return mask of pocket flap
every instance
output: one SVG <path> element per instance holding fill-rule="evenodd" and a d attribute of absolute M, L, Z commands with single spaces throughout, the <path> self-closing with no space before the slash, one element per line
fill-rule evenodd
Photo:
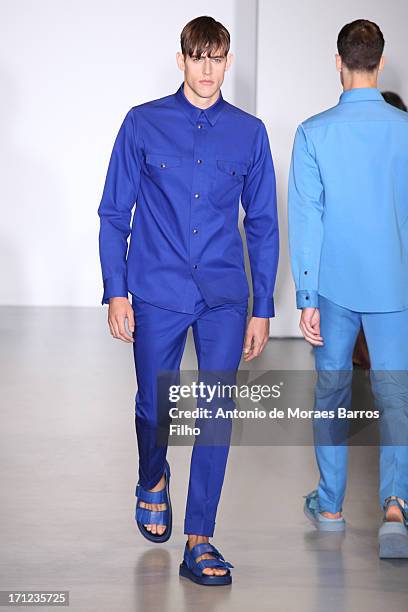
<path fill-rule="evenodd" d="M 248 171 L 248 166 L 245 162 L 235 161 L 222 160 L 218 159 L 217 164 L 218 168 L 224 172 L 232 176 L 241 175 L 246 175 Z"/>
<path fill-rule="evenodd" d="M 181 157 L 164 154 L 159 154 L 147 153 L 146 156 L 146 163 L 163 169 L 180 166 L 181 162 Z"/>

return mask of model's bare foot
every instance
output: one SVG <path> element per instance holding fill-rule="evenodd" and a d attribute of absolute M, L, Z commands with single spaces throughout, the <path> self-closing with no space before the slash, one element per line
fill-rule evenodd
<path fill-rule="evenodd" d="M 326 512 L 328 511 L 324 511 L 320 513 L 325 517 L 331 519 L 338 519 L 342 518 L 342 516 L 341 512 L 334 513 Z"/>
<path fill-rule="evenodd" d="M 144 527 L 153 534 L 160 535 L 164 533 L 166 529 L 166 525 L 156 524 L 145 524 Z M 140 501 L 140 507 L 142 507 L 154 511 L 160 511 L 168 509 L 166 503 L 156 504 L 151 504 Z M 148 491 L 155 492 L 164 489 L 166 483 L 165 476 L 164 473 L 159 482 L 151 489 Z"/>
<path fill-rule="evenodd" d="M 205 543 L 209 543 L 209 537 L 205 536 L 197 535 L 188 535 L 188 546 L 190 550 L 197 544 Z M 211 575 L 222 576 L 227 573 L 227 569 L 215 568 L 205 568 L 203 571 L 204 574 Z M 214 555 L 209 553 L 205 553 L 197 558 L 196 561 L 197 563 L 204 559 L 215 559 Z"/>
<path fill-rule="evenodd" d="M 388 507 L 385 518 L 386 521 L 395 522 L 399 522 L 404 523 L 404 518 L 402 513 L 399 507 L 395 505 L 392 505 Z M 398 499 L 400 503 L 404 508 L 405 502 L 401 498 L 398 498 Z M 392 496 L 388 499 L 397 499 L 396 496 Z"/>

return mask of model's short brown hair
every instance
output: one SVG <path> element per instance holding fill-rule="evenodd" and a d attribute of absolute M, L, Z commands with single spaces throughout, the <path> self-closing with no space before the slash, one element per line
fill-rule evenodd
<path fill-rule="evenodd" d="M 190 56 L 191 57 L 195 56 L 200 57 L 204 52 L 209 56 L 217 52 L 225 56 L 228 54 L 230 46 L 230 35 L 227 29 L 213 18 L 208 16 L 201 16 L 192 20 L 186 24 L 181 33 L 181 49 L 184 57 Z"/>
<path fill-rule="evenodd" d="M 363 19 L 359 19 L 345 25 L 341 30 L 338 36 L 337 43 L 338 52 L 347 68 L 358 71 L 365 71 L 369 72 L 378 67 L 383 51 L 385 42 L 383 35 L 378 25 L 373 22 Z"/>

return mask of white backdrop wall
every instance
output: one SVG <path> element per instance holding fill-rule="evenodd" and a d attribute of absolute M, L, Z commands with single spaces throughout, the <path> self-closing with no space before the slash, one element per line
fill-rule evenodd
<path fill-rule="evenodd" d="M 318 0 L 277 2 L 268 0 L 259 0 L 257 83 L 257 113 L 266 123 L 268 130 L 277 173 L 281 242 L 281 250 L 276 295 L 276 306 L 277 316 L 271 326 L 272 335 L 285 336 L 299 335 L 298 322 L 299 317 L 295 304 L 295 294 L 288 257 L 286 212 L 287 182 L 293 139 L 297 125 L 306 118 L 336 104 L 342 91 L 338 73 L 335 68 L 335 59 L 337 35 L 343 25 L 358 18 L 369 19 L 379 24 L 386 42 L 385 48 L 386 66 L 379 82 L 380 89 L 397 91 L 408 104 L 408 86 L 407 43 L 408 3 L 404 0 L 394 0 L 387 4 L 379 0 L 343 0 L 337 3 Z"/>
<path fill-rule="evenodd" d="M 234 42 L 233 51 L 243 58 L 239 71 L 233 65 L 222 89 L 226 98 L 253 112 L 255 107 L 255 3 L 240 0 L 206 1 L 204 5 L 196 0 L 146 3 L 133 0 L 2 0 L 0 7 L 1 142 L 0 147 L 1 184 L 0 263 L 0 304 L 55 305 L 99 305 L 103 293 L 97 242 L 99 227 L 97 212 L 113 142 L 125 114 L 131 106 L 175 92 L 183 79 L 175 61 L 181 29 L 189 20 L 203 13 L 214 15 L 229 28 Z"/>
<path fill-rule="evenodd" d="M 360 16 L 377 21 L 384 31 L 388 64 L 380 86 L 395 90 L 408 100 L 405 35 L 408 7 L 403 0 L 395 0 L 387 7 L 379 0 L 345 0 L 334 7 L 325 1 L 235 0 L 197 2 L 197 0 L 147 3 L 130 0 L 19 0 L 1 0 L 0 9 L 1 142 L 0 304 L 98 306 L 102 290 L 97 246 L 98 220 L 96 216 L 114 137 L 127 110 L 133 105 L 174 92 L 183 78 L 175 63 L 181 28 L 188 20 L 203 13 L 214 16 L 230 29 L 236 60 L 224 83 L 223 94 L 228 100 L 261 117 L 267 125 L 277 172 L 282 250 L 276 295 L 277 318 L 272 322 L 271 335 L 298 335 L 294 290 L 289 270 L 286 234 L 286 189 L 291 147 L 296 125 L 306 117 L 336 103 L 341 90 L 334 64 L 335 42 L 340 26 Z"/>

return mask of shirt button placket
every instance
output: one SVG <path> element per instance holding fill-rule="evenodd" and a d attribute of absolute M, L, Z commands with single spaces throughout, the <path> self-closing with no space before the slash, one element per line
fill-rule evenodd
<path fill-rule="evenodd" d="M 207 133 L 207 129 L 205 123 L 205 117 L 201 114 L 197 121 L 194 142 L 194 149 L 193 153 L 194 157 L 193 180 L 192 185 L 192 208 L 190 217 L 191 221 L 190 240 L 190 259 L 192 271 L 199 268 L 198 262 L 199 254 L 200 219 L 202 216 L 202 200 L 205 194 L 205 144 Z"/>

